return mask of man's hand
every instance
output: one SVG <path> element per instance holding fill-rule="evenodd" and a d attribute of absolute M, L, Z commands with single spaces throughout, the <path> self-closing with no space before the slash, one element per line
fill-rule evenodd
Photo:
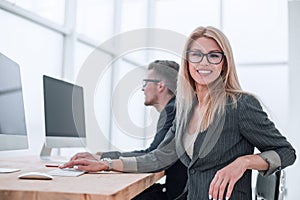
<path fill-rule="evenodd" d="M 66 163 L 61 166 L 58 167 L 62 169 L 65 168 L 75 168 L 75 169 L 84 171 L 89 172 L 94 172 L 106 170 L 108 169 L 108 167 L 107 163 L 101 161 L 85 159 L 81 159 L 77 160 L 72 160 Z"/>
<path fill-rule="evenodd" d="M 69 160 L 73 161 L 75 160 L 86 159 L 98 161 L 100 160 L 101 154 L 100 156 L 96 154 L 92 154 L 88 152 L 81 152 L 76 154 Z"/>

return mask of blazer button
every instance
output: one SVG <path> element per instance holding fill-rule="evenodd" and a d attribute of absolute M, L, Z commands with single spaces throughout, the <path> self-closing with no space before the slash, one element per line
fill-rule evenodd
<path fill-rule="evenodd" d="M 191 169 L 190 172 L 190 174 L 195 174 L 196 170 L 195 169 Z"/>

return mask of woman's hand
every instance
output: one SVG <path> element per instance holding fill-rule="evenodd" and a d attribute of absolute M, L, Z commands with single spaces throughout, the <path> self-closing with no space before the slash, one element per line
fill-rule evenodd
<path fill-rule="evenodd" d="M 100 159 L 100 157 L 101 155 L 92 154 L 88 152 L 81 152 L 76 154 L 69 160 L 74 161 L 72 160 L 86 159 L 99 161 Z"/>
<path fill-rule="evenodd" d="M 247 162 L 243 157 L 239 157 L 234 161 L 230 164 L 218 171 L 215 175 L 210 185 L 209 192 L 209 198 L 212 199 L 223 199 L 224 195 L 224 191 L 225 191 L 227 187 L 226 200 L 230 198 L 233 189 L 235 184 L 242 176 L 247 169 Z"/>
<path fill-rule="evenodd" d="M 66 163 L 59 167 L 59 168 L 63 169 L 64 168 L 76 168 L 74 169 L 90 172 L 94 172 L 106 170 L 108 169 L 108 167 L 107 163 L 100 161 L 84 159 L 79 159 L 81 160 L 72 160 Z"/>
<path fill-rule="evenodd" d="M 264 160 L 258 155 L 254 154 L 250 155 L 248 155 L 242 156 L 238 158 L 231 163 L 225 167 L 219 170 L 215 175 L 210 185 L 209 192 L 209 198 L 212 199 L 223 199 L 224 193 L 227 187 L 226 200 L 229 199 L 232 193 L 235 184 L 243 175 L 247 169 L 263 170 L 267 170 L 269 167 L 268 163 Z"/>

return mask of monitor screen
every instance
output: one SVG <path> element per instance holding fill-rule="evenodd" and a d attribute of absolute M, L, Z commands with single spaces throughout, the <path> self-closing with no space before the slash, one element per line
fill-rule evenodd
<path fill-rule="evenodd" d="M 82 147 L 86 146 L 85 118 L 84 109 L 84 104 L 83 87 L 76 85 L 57 79 L 47 76 L 43 76 L 44 92 L 44 100 L 45 122 L 46 140 L 45 145 L 52 148 L 55 147 Z"/>
<path fill-rule="evenodd" d="M 28 149 L 28 143 L 25 116 L 23 98 L 21 79 L 19 65 L 7 57 L 0 53 L 0 150 L 9 150 Z"/>

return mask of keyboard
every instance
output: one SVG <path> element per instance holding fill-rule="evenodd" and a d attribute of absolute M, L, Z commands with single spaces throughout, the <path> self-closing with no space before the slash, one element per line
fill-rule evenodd
<path fill-rule="evenodd" d="M 85 171 L 82 171 L 71 168 L 67 168 L 63 169 L 57 169 L 47 172 L 47 174 L 54 176 L 60 176 L 75 177 L 79 176 L 85 173 Z"/>

